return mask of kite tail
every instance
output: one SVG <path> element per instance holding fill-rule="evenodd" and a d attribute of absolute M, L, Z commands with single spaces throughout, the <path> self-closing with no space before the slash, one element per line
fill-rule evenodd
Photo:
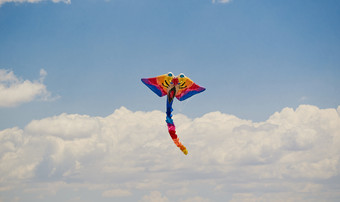
<path fill-rule="evenodd" d="M 172 139 L 176 145 L 178 147 L 179 147 L 182 152 L 186 155 L 188 154 L 188 152 L 185 146 L 180 142 L 178 137 L 176 133 L 176 129 L 174 123 L 173 124 L 172 114 L 171 114 L 173 110 L 172 107 L 172 102 L 167 101 L 167 108 L 166 115 L 167 113 L 166 121 L 168 128 L 169 133 Z"/>

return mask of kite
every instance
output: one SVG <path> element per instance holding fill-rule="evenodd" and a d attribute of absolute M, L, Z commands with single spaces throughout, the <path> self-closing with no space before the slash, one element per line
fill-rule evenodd
<path fill-rule="evenodd" d="M 176 129 L 172 117 L 172 104 L 175 97 L 180 101 L 186 100 L 188 98 L 205 90 L 205 88 L 201 87 L 195 83 L 189 78 L 182 73 L 178 76 L 174 76 L 173 73 L 169 72 L 170 73 L 151 78 L 144 78 L 140 80 L 156 94 L 160 97 L 167 95 L 166 110 L 166 121 L 169 133 L 173 141 L 180 149 L 186 156 L 188 152 L 185 146 L 180 142 L 178 137 L 176 133 Z"/>

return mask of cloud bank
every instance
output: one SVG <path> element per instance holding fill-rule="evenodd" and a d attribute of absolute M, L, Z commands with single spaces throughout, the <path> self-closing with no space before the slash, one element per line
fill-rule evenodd
<path fill-rule="evenodd" d="M 9 2 L 18 3 L 38 3 L 43 1 L 45 0 L 0 0 L 0 6 L 5 3 L 11 3 Z M 60 2 L 64 3 L 69 4 L 71 3 L 71 0 L 50 0 L 54 3 L 58 3 Z"/>
<path fill-rule="evenodd" d="M 75 114 L 64 114 L 39 120 L 33 120 L 24 128 L 10 128 L 0 131 L 0 199 L 7 201 L 15 200 L 22 201 L 43 201 L 53 198 L 58 201 L 74 200 L 79 201 L 94 200 L 154 201 L 226 201 L 272 200 L 279 201 L 338 201 L 340 197 L 340 106 L 336 109 L 322 109 L 309 105 L 301 105 L 297 109 L 287 108 L 273 114 L 267 121 L 257 123 L 219 112 L 212 112 L 193 120 L 181 114 L 173 115 L 180 139 L 190 152 L 186 157 L 173 143 L 167 132 L 164 113 L 159 111 L 145 112 L 133 112 L 123 107 L 106 117 L 97 117 Z"/>
<path fill-rule="evenodd" d="M 11 71 L 0 69 L 0 107 L 13 107 L 21 104 L 27 102 L 29 102 L 35 99 L 46 100 L 51 99 L 51 92 L 47 91 L 46 87 L 43 83 L 44 79 L 47 74 L 46 70 L 40 69 L 40 76 L 39 80 L 34 81 L 24 80 L 19 78 Z"/>

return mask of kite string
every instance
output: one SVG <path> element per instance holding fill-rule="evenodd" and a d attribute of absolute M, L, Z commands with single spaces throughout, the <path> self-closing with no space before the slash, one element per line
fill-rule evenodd
<path fill-rule="evenodd" d="M 172 114 L 171 114 L 173 110 L 172 107 L 172 100 L 169 104 L 169 101 L 167 101 L 167 108 L 166 115 L 167 113 L 166 120 L 166 121 L 168 128 L 169 133 L 173 141 L 176 145 L 178 147 L 179 147 L 182 152 L 183 152 L 186 156 L 188 152 L 185 146 L 180 142 L 178 137 L 176 133 L 176 129 L 172 118 Z"/>

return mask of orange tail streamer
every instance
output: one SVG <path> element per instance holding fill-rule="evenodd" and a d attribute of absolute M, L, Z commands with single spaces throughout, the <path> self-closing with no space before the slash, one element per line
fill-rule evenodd
<path fill-rule="evenodd" d="M 176 133 L 176 129 L 172 119 L 172 115 L 171 112 L 173 111 L 172 106 L 172 102 L 167 102 L 167 114 L 166 121 L 168 128 L 169 133 L 173 141 L 176 145 L 178 147 L 179 147 L 182 152 L 186 155 L 188 154 L 188 152 L 185 146 L 180 142 L 178 137 Z"/>

